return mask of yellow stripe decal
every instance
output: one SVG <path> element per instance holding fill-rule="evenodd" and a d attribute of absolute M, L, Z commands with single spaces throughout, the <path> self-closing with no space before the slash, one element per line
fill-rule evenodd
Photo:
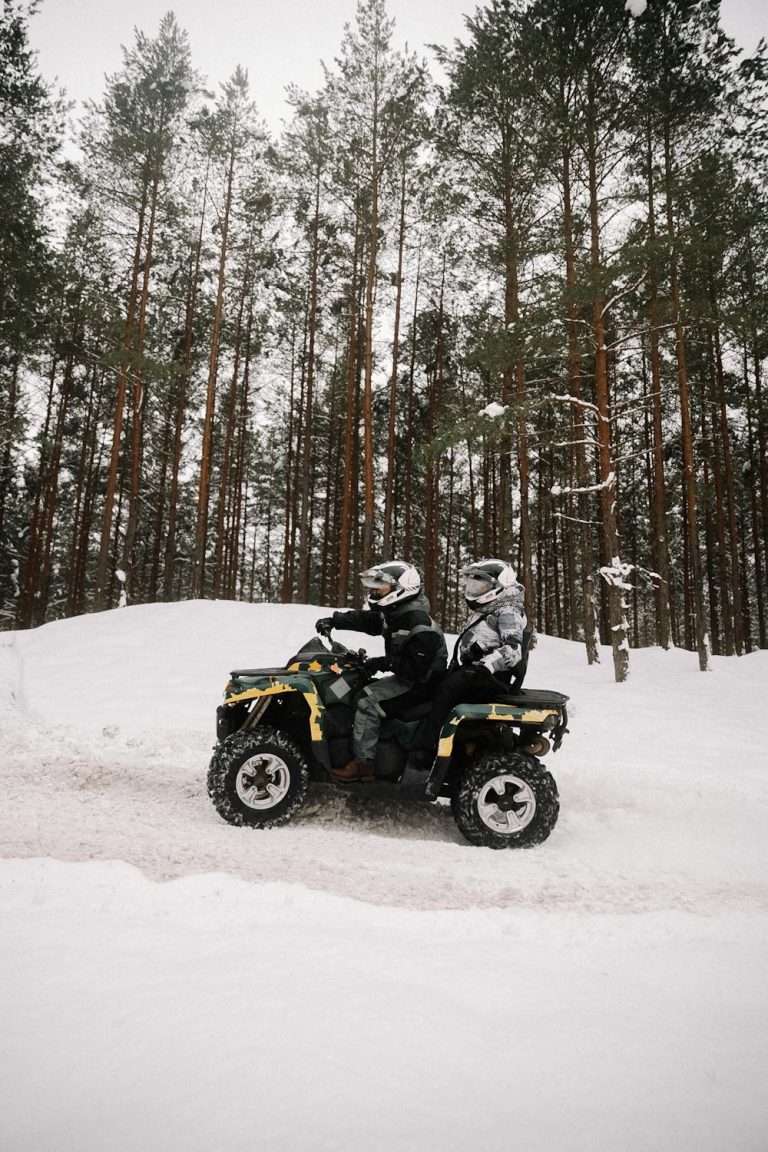
<path fill-rule="evenodd" d="M 261 698 L 291 692 L 298 692 L 297 688 L 289 684 L 278 682 L 266 688 L 253 688 L 227 698 L 226 703 L 229 705 L 252 699 Z M 310 736 L 313 743 L 323 741 L 323 735 L 321 722 L 322 714 L 318 696 L 316 692 L 303 692 L 302 694 L 307 703 L 309 711 Z"/>
<path fill-rule="evenodd" d="M 266 688 L 252 688 L 227 698 L 226 704 L 234 704 L 245 700 L 284 693 L 298 691 L 293 686 L 283 683 L 275 683 Z"/>
<path fill-rule="evenodd" d="M 516 709 L 509 706 L 500 706 L 500 708 L 492 707 L 489 713 L 481 717 L 473 716 L 453 716 L 443 728 L 437 751 L 437 759 L 451 758 L 457 727 L 465 719 L 475 720 L 480 719 L 507 722 L 530 723 L 541 723 L 550 716 L 559 716 L 559 712 L 555 709 L 528 710 Z"/>
<path fill-rule="evenodd" d="M 323 740 L 323 735 L 321 725 L 321 712 L 317 694 L 314 692 L 307 692 L 303 694 L 309 709 L 309 716 L 310 734 L 312 742 L 319 742 Z"/>

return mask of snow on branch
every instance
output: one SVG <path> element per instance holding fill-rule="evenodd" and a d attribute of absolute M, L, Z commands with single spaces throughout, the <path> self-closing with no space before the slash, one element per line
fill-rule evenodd
<path fill-rule="evenodd" d="M 592 519 L 588 519 L 571 516 L 565 513 L 558 511 L 553 513 L 553 517 L 573 523 L 578 523 L 588 525 L 599 525 L 600 521 Z"/>
<path fill-rule="evenodd" d="M 636 289 L 645 280 L 647 273 L 644 271 L 637 281 L 616 293 L 605 305 L 601 312 L 601 316 L 605 316 L 607 312 L 611 309 L 616 302 Z"/>
<path fill-rule="evenodd" d="M 616 587 L 621 589 L 634 591 L 636 586 L 628 581 L 633 573 L 647 586 L 657 586 L 663 582 L 661 576 L 657 573 L 637 565 L 621 561 L 619 557 L 614 557 L 610 565 L 600 566 L 599 573 L 609 586 Z"/>
<path fill-rule="evenodd" d="M 610 344 L 606 346 L 608 351 L 611 351 L 623 344 L 635 339 L 646 336 L 652 331 L 660 331 L 677 326 L 674 321 L 670 323 L 661 324 L 636 330 L 618 338 Z"/>
<path fill-rule="evenodd" d="M 601 420 L 607 423 L 607 418 L 602 415 L 596 405 L 577 397 L 566 394 L 562 395 L 553 395 L 549 397 L 550 400 L 565 403 L 569 403 L 574 405 L 591 411 Z"/>
<path fill-rule="evenodd" d="M 492 401 L 477 414 L 493 419 L 500 417 L 507 411 L 508 407 L 507 405 L 502 405 L 495 401 Z"/>
<path fill-rule="evenodd" d="M 616 478 L 615 472 L 611 471 L 605 480 L 597 484 L 581 487 L 564 487 L 556 483 L 550 487 L 550 494 L 555 497 L 574 494 L 585 494 L 598 492 L 615 486 Z"/>
<path fill-rule="evenodd" d="M 604 565 L 599 568 L 599 573 L 609 586 L 631 591 L 634 587 L 627 579 L 632 573 L 635 566 L 621 561 L 619 557 L 614 557 L 610 565 Z"/>

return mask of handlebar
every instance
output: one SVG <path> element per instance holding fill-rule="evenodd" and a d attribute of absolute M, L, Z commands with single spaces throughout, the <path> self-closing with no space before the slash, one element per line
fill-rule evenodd
<path fill-rule="evenodd" d="M 351 650 L 344 645 L 337 641 L 331 640 L 330 629 L 317 632 L 318 636 L 327 643 L 328 651 L 340 656 L 343 656 L 356 663 L 363 663 L 367 658 L 367 653 L 365 649 Z"/>

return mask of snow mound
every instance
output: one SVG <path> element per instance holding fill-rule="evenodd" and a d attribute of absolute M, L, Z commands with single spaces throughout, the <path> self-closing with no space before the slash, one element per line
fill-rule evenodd
<path fill-rule="evenodd" d="M 619 911 L 750 906 L 766 899 L 764 827 L 768 818 L 768 780 L 753 749 L 768 744 L 768 720 L 747 686 L 768 682 L 768 652 L 715 663 L 711 676 L 698 673 L 695 655 L 680 651 L 635 650 L 630 682 L 615 686 L 608 652 L 602 665 L 587 668 L 581 645 L 543 636 L 532 655 L 528 684 L 569 693 L 571 733 L 549 762 L 561 792 L 561 820 L 547 844 L 531 853 L 494 853 L 467 848 L 446 806 L 404 805 L 386 789 L 349 795 L 328 786 L 317 786 L 299 820 L 272 833 L 233 829 L 219 820 L 205 793 L 205 776 L 214 736 L 214 713 L 231 668 L 281 664 L 312 634 L 318 606 L 198 602 L 133 607 L 61 621 L 32 631 L 5 634 L 0 651 L 0 717 L 5 753 L 0 768 L 7 803 L 0 818 L 4 855 L 48 855 L 67 860 L 123 858 L 157 879 L 222 869 L 252 880 L 289 881 L 374 902 L 435 909 L 535 904 L 538 908 Z M 347 643 L 380 652 L 381 640 L 347 633 Z"/>
<path fill-rule="evenodd" d="M 768 653 L 715 662 L 712 674 L 700 675 L 694 654 L 635 650 L 628 684 L 614 685 L 610 660 L 588 669 L 581 646 L 543 636 L 531 657 L 530 686 L 558 688 L 571 696 L 571 733 L 550 764 L 560 786 L 562 819 L 546 844 L 530 852 L 487 852 L 464 844 L 445 805 L 402 805 L 386 790 L 344 795 L 329 786 L 315 788 L 300 819 L 271 833 L 232 828 L 219 821 L 204 792 L 215 706 L 231 667 L 281 664 L 311 634 L 318 607 L 196 602 L 127 608 L 0 636 L 1 791 L 0 861 L 0 1062 L 0 1148 L 21 1152 L 249 1152 L 255 1146 L 275 1152 L 400 1152 L 521 1147 L 531 1152 L 762 1149 L 768 1124 L 763 1086 L 768 1058 L 768 1013 L 765 999 L 768 784 L 760 753 L 768 739 L 768 712 L 755 706 L 768 689 Z M 368 637 L 349 638 L 376 651 Z"/>

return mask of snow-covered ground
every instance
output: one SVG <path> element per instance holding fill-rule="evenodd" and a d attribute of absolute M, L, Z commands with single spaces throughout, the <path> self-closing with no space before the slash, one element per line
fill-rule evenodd
<path fill-rule="evenodd" d="M 528 852 L 490 852 L 465 845 L 445 806 L 400 805 L 385 795 L 351 797 L 317 788 L 300 820 L 270 833 L 236 829 L 221 823 L 204 793 L 215 707 L 230 667 L 280 663 L 312 633 L 315 607 L 192 603 L 138 607 L 61 622 L 32 632 L 0 635 L 0 856 L 0 1149 L 4 1152 L 206 1152 L 246 1150 L 452 1150 L 750 1152 L 768 1149 L 768 835 L 768 652 L 716 663 L 713 674 L 701 675 L 687 652 L 633 651 L 631 682 L 616 687 L 609 662 L 588 670 L 580 646 L 544 637 L 532 657 L 529 686 L 557 688 L 571 695 L 571 733 L 551 763 L 561 791 L 561 819 L 548 842 Z"/>

